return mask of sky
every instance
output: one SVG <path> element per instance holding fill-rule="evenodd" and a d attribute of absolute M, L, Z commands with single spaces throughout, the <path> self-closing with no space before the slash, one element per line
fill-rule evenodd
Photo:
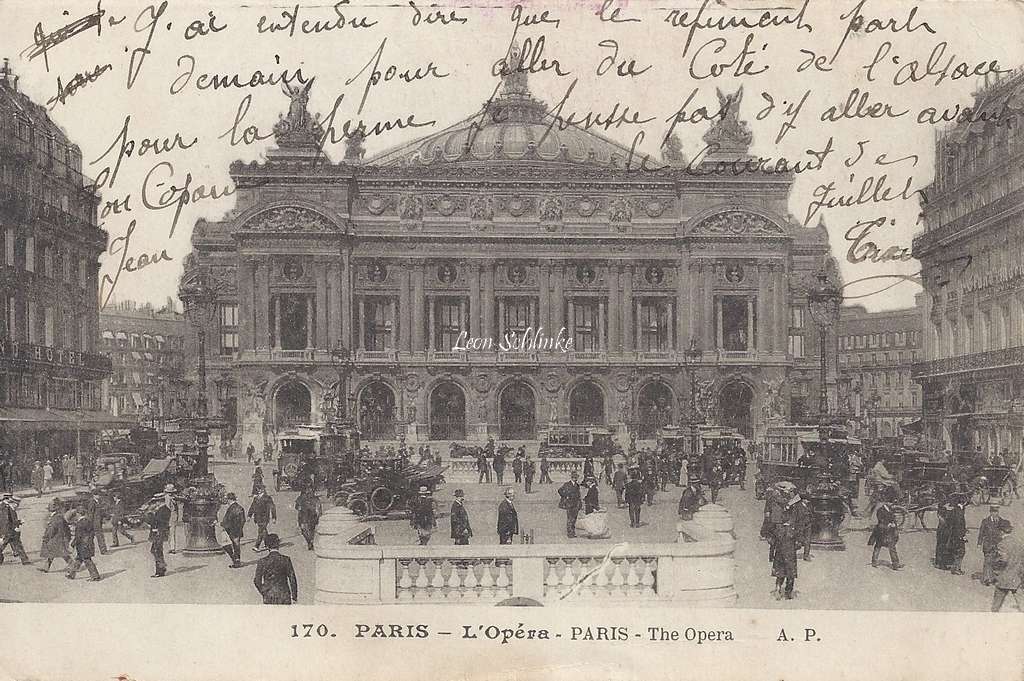
<path fill-rule="evenodd" d="M 879 220 L 867 238 L 883 251 L 909 249 L 913 235 L 921 230 L 919 193 L 932 180 L 934 139 L 941 126 L 916 121 L 922 109 L 968 105 L 983 81 L 980 76 L 953 77 L 955 66 L 963 61 L 971 72 L 995 59 L 1002 70 L 1024 65 L 1024 13 L 1012 2 L 973 3 L 811 2 L 796 23 L 761 29 L 705 27 L 709 19 L 738 16 L 754 24 L 765 10 L 761 3 L 709 3 L 689 39 L 699 2 L 608 0 L 606 16 L 618 8 L 620 23 L 600 20 L 598 0 L 527 1 L 519 11 L 509 2 L 471 0 L 417 12 L 406 3 L 300 4 L 295 30 L 257 31 L 284 20 L 295 4 L 168 1 L 164 4 L 101 2 L 43 3 L 1 0 L 0 56 L 9 56 L 22 90 L 38 102 L 55 101 L 50 114 L 82 148 L 86 175 L 102 180 L 103 222 L 112 243 L 101 260 L 101 276 L 117 280 L 116 297 L 160 304 L 175 292 L 196 219 L 218 220 L 235 205 L 227 169 L 232 161 L 262 159 L 273 137 L 246 144 L 240 131 L 252 124 L 265 136 L 289 102 L 277 84 L 212 89 L 202 74 L 236 75 L 246 84 L 255 70 L 315 77 L 309 109 L 326 115 L 341 95 L 337 118 L 373 122 L 414 115 L 417 122 L 437 121 L 433 127 L 393 131 L 367 140 L 368 156 L 443 128 L 477 111 L 496 86 L 491 65 L 504 54 L 512 37 L 544 43 L 529 85 L 535 96 L 554 106 L 575 82 L 564 112 L 609 114 L 616 104 L 652 121 L 597 130 L 629 147 L 642 130 L 641 151 L 655 155 L 670 122 L 689 97 L 688 111 L 718 112 L 717 88 L 728 94 L 743 86 L 740 114 L 753 132 L 752 154 L 810 161 L 807 150 L 833 149 L 819 170 L 797 175 L 788 208 L 796 221 L 824 219 L 844 281 L 917 273 L 917 262 L 849 262 L 850 238 L 858 222 Z M 919 287 L 907 279 L 877 279 L 847 287 L 847 300 L 877 310 L 910 306 Z M 876 188 L 883 174 L 893 196 L 906 193 L 906 199 L 809 210 L 832 183 L 831 196 L 857 194 L 865 180 Z M 843 107 L 855 87 L 868 105 L 888 106 L 890 114 L 821 122 L 829 106 Z M 699 153 L 708 123 L 680 121 L 675 128 L 689 157 Z M 181 207 L 156 208 L 170 185 L 180 188 L 190 174 L 190 187 L 204 197 Z M 86 28 L 43 51 L 33 46 L 76 20 Z M 100 73 L 58 103 L 58 76 L 65 89 L 78 73 Z M 409 83 L 385 75 L 392 64 L 397 75 L 409 69 L 436 73 Z M 615 67 L 631 59 L 639 76 L 617 76 Z M 305 36 L 303 21 L 333 28 Z M 796 17 L 799 8 L 775 8 L 773 16 Z M 233 145 L 230 130 L 241 109 L 244 115 Z M 377 58 L 382 82 L 367 83 Z M 336 161 L 345 148 L 340 143 L 325 150 Z M 427 20 L 437 12 L 466 22 Z M 134 257 L 135 271 L 125 268 L 126 256 Z M 795 126 L 777 139 L 787 119 Z M 613 54 L 619 61 L 599 74 Z M 98 28 L 89 19 L 99 9 Z M 747 43 L 747 60 L 737 59 Z M 748 75 L 736 77 L 745 62 Z"/>

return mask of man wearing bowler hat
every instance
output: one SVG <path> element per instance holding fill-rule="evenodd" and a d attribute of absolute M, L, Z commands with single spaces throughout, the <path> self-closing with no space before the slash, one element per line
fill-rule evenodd
<path fill-rule="evenodd" d="M 176 491 L 174 485 L 169 484 L 165 486 L 162 494 L 155 495 L 151 501 L 152 505 L 147 514 L 147 523 L 150 528 L 151 553 L 154 558 L 155 571 L 152 577 L 157 578 L 165 576 L 167 567 L 163 551 L 164 544 L 170 536 L 170 522 L 174 506 L 173 495 Z"/>
<path fill-rule="evenodd" d="M 243 507 L 239 504 L 235 493 L 230 492 L 225 495 L 228 502 L 229 502 L 224 514 L 221 525 L 229 539 L 229 545 L 224 547 L 225 551 L 232 558 L 231 568 L 243 567 L 240 561 L 240 550 L 241 540 L 244 534 L 244 527 L 246 520 L 246 513 Z"/>
<path fill-rule="evenodd" d="M 983 566 L 981 578 L 982 584 L 987 586 L 995 583 L 996 579 L 995 563 L 998 557 L 998 546 L 1004 535 L 1012 532 L 1012 526 L 1008 520 L 1000 516 L 1000 507 L 997 503 L 990 506 L 990 507 L 990 515 L 981 521 L 978 537 L 978 545 L 983 553 Z"/>
<path fill-rule="evenodd" d="M 271 533 L 266 536 L 264 541 L 269 552 L 257 562 L 254 578 L 254 586 L 263 598 L 263 604 L 290 605 L 297 600 L 297 581 L 293 566 L 290 558 L 279 553 L 280 539 L 277 534 Z"/>
<path fill-rule="evenodd" d="M 268 534 L 267 529 L 268 525 L 272 520 L 276 524 L 276 507 L 271 496 L 266 493 L 265 487 L 260 486 L 255 491 L 255 497 L 252 502 L 248 511 L 248 517 L 252 518 L 257 526 L 257 538 L 253 550 L 259 550 L 260 546 L 264 543 Z"/>
<path fill-rule="evenodd" d="M 20 559 L 23 564 L 28 565 L 30 561 L 23 547 L 20 527 L 22 523 L 18 516 L 17 509 L 20 500 L 15 498 L 11 492 L 4 492 L 0 501 L 0 565 L 3 561 L 3 553 L 7 546 L 11 546 L 14 555 Z"/>
<path fill-rule="evenodd" d="M 512 537 L 519 533 L 519 524 L 517 511 L 514 505 L 514 490 L 510 487 L 504 491 L 504 498 L 499 504 L 497 516 L 497 530 L 500 544 L 512 544 Z"/>
<path fill-rule="evenodd" d="M 411 519 L 411 525 L 417 532 L 419 544 L 426 545 L 429 541 L 433 530 L 436 526 L 436 522 L 433 499 L 427 486 L 419 486 L 419 497 L 410 503 Z"/>
<path fill-rule="evenodd" d="M 461 488 L 454 491 L 454 500 L 452 504 L 450 514 L 451 536 L 455 545 L 468 545 L 470 537 L 473 535 L 467 511 L 464 504 L 465 493 Z"/>

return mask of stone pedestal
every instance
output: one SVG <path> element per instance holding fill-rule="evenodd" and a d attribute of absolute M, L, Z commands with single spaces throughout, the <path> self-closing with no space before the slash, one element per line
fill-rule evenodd
<path fill-rule="evenodd" d="M 694 515 L 694 520 L 721 537 L 726 538 L 735 539 L 734 521 L 729 512 L 726 508 L 717 504 L 709 503 L 701 507 Z"/>
<path fill-rule="evenodd" d="M 185 500 L 183 516 L 188 519 L 185 524 L 186 540 L 186 545 L 182 552 L 186 555 L 207 555 L 220 553 L 222 549 L 216 535 L 217 512 L 220 506 L 219 498 L 212 494 L 216 481 L 211 475 L 203 479 L 191 482 L 200 490 L 201 494 Z"/>

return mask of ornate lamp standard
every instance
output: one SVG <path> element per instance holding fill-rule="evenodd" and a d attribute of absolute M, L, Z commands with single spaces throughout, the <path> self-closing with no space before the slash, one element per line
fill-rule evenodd
<path fill-rule="evenodd" d="M 688 348 L 685 353 L 690 376 L 690 418 L 691 440 L 691 456 L 699 456 L 698 417 L 696 398 L 697 384 L 696 366 L 702 355 L 702 352 L 697 343 L 696 338 L 691 338 Z"/>
<path fill-rule="evenodd" d="M 841 290 L 830 280 L 823 266 L 816 275 L 817 283 L 809 288 L 807 295 L 810 315 L 819 331 L 820 381 L 818 426 L 819 430 L 818 452 L 815 458 L 816 473 L 805 493 L 810 503 L 812 516 L 812 545 L 830 550 L 845 550 L 845 544 L 839 533 L 839 528 L 845 515 L 845 487 L 832 476 L 832 460 L 829 441 L 829 412 L 827 386 L 827 367 L 826 344 L 829 329 L 838 321 L 842 296 Z"/>
<path fill-rule="evenodd" d="M 337 394 L 335 398 L 335 410 L 334 419 L 336 423 L 340 423 L 346 418 L 350 421 L 354 421 L 352 410 L 353 397 L 349 395 L 348 384 L 348 378 L 354 363 L 351 351 L 340 339 L 331 351 L 331 359 L 338 372 L 338 381 Z"/>
<path fill-rule="evenodd" d="M 217 308 L 219 289 L 204 270 L 198 270 L 183 276 L 179 289 L 179 297 L 183 302 L 185 315 L 196 330 L 198 347 L 198 366 L 199 384 L 195 433 L 198 456 L 190 475 L 187 488 L 184 495 L 184 517 L 186 532 L 186 546 L 183 552 L 187 555 L 202 555 L 222 552 L 215 533 L 215 524 L 223 490 L 209 470 L 209 417 L 206 393 L 206 328 L 213 321 Z"/>

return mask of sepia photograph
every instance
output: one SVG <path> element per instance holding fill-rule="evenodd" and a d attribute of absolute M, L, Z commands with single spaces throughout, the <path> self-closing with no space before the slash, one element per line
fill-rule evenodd
<path fill-rule="evenodd" d="M 547 679 L 579 674 L 590 650 L 577 642 L 687 641 L 722 656 L 749 630 L 681 623 L 741 611 L 766 622 L 758 643 L 814 638 L 815 617 L 896 618 L 1003 633 L 1005 678 L 1024 674 L 1024 180 L 1024 10 L 1015 2 L 799 2 L 588 0 L 282 4 L 221 1 L 0 3 L 0 613 L 121 612 L 120 625 L 166 606 L 194 606 L 197 619 L 230 612 L 254 626 L 307 605 L 279 638 L 403 639 L 371 655 L 395 656 L 410 639 L 443 639 L 468 666 L 484 649 L 465 640 L 535 639 L 583 665 Z M 10 678 L 55 678 L 46 667 L 11 667 Z M 469 666 L 428 678 L 499 678 Z M 612 616 L 675 623 L 676 629 L 617 624 Z M 903 661 L 878 678 L 926 678 Z M 949 660 L 948 678 L 966 678 L 970 665 Z M 144 678 L 118 666 L 104 678 Z M 354 617 L 344 630 L 321 617 Z"/>

